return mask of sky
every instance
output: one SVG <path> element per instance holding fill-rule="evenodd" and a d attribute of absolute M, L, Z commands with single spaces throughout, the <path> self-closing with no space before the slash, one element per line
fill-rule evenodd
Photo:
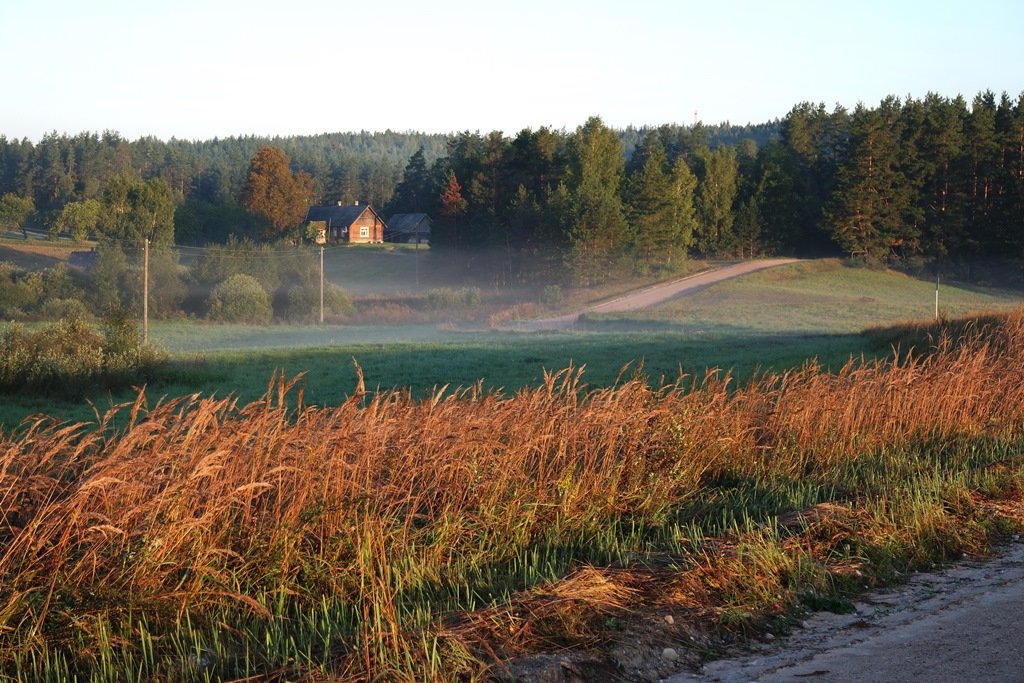
<path fill-rule="evenodd" d="M 524 128 L 574 129 L 595 115 L 614 127 L 674 124 L 763 123 L 782 117 L 799 102 L 823 103 L 828 107 L 875 106 L 886 96 L 923 98 L 929 92 L 970 100 L 984 89 L 1016 98 L 1024 91 L 1024 2 L 1017 0 L 704 1 L 676 0 L 522 0 L 500 3 L 483 0 L 160 0 L 1 0 L 0 5 L 0 136 L 37 141 L 45 134 L 114 131 L 131 140 L 144 136 L 196 140 L 245 135 L 285 136 L 354 131 L 500 131 L 511 137 Z"/>

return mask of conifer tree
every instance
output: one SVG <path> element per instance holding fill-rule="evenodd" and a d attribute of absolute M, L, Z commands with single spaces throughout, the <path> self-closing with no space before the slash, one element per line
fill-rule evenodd
<path fill-rule="evenodd" d="M 858 106 L 851 120 L 851 144 L 848 162 L 839 171 L 838 184 L 827 211 L 827 221 L 835 241 L 847 254 L 872 258 L 883 258 L 894 252 L 900 253 L 913 252 L 918 247 L 919 231 L 908 218 L 912 209 L 912 191 L 900 165 L 901 156 L 900 141 L 901 134 L 900 103 L 894 98 L 886 98 L 876 110 Z"/>
<path fill-rule="evenodd" d="M 576 130 L 569 142 L 568 151 L 569 166 L 568 177 L 573 200 L 574 215 L 569 235 L 569 265 L 574 278 L 581 283 L 588 284 L 605 278 L 608 272 L 607 267 L 614 259 L 622 254 L 626 245 L 630 243 L 620 192 L 624 171 L 622 143 L 615 132 L 605 126 L 599 117 L 593 117 Z"/>
<path fill-rule="evenodd" d="M 698 184 L 696 203 L 698 218 L 697 228 L 694 237 L 694 246 L 703 254 L 730 254 L 736 249 L 736 240 L 733 231 L 734 210 L 733 205 L 738 191 L 738 164 L 734 147 L 720 147 L 712 151 L 708 151 L 701 155 L 703 171 Z"/>

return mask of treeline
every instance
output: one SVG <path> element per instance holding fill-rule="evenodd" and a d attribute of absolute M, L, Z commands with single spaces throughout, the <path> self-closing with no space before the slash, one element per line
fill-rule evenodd
<path fill-rule="evenodd" d="M 287 156 L 294 171 L 308 175 L 313 181 L 311 200 L 322 203 L 361 201 L 390 212 L 407 163 L 418 151 L 423 162 L 430 165 L 450 153 L 453 136 L 416 133 L 343 133 L 289 137 L 235 137 L 205 141 L 161 140 L 148 136 L 131 142 L 112 131 L 102 133 L 48 134 L 39 141 L 0 139 L 0 229 L 40 229 L 56 235 L 124 237 L 125 227 L 108 225 L 124 212 L 125 193 L 132 193 L 134 205 L 147 204 L 146 212 L 159 214 L 162 230 L 154 238 L 195 245 L 224 242 L 229 236 L 263 238 L 264 225 L 241 206 L 251 161 L 261 148 L 276 147 Z M 729 142 L 741 136 L 764 141 L 776 134 L 777 123 L 743 127 L 726 124 L 699 129 L 712 145 Z M 646 129 L 629 128 L 618 133 L 625 154 L 631 154 Z M 453 139 L 480 138 L 479 134 L 463 133 Z M 166 220 L 166 202 L 173 204 L 172 219 Z"/>
<path fill-rule="evenodd" d="M 923 99 L 887 97 L 875 108 L 859 105 L 852 111 L 805 103 L 795 106 L 763 145 L 748 137 L 733 145 L 713 144 L 702 127 L 665 126 L 643 131 L 632 155 L 626 155 L 621 137 L 594 118 L 570 134 L 547 130 L 525 131 L 514 138 L 462 134 L 449 140 L 448 153 L 428 168 L 420 156 L 411 158 L 393 203 L 404 210 L 423 210 L 441 217 L 434 239 L 439 245 L 503 245 L 531 252 L 557 245 L 579 279 L 590 280 L 625 264 L 634 268 L 667 267 L 685 255 L 749 256 L 761 253 L 844 254 L 869 260 L 940 261 L 948 267 L 988 260 L 1016 260 L 1024 256 L 1024 95 L 1015 100 L 985 92 L 968 102 L 930 94 Z"/>
<path fill-rule="evenodd" d="M 28 211 L 0 210 L 1 228 L 22 228 L 25 215 L 32 227 L 69 234 L 82 225 L 93 226 L 104 217 L 92 219 L 112 182 L 124 185 L 144 180 L 172 199 L 176 209 L 174 216 L 174 241 L 180 244 L 202 244 L 225 241 L 229 235 L 259 237 L 260 227 L 239 205 L 251 159 L 261 147 L 274 146 L 286 151 L 297 170 L 307 172 L 314 180 L 314 196 L 320 201 L 368 201 L 379 206 L 388 202 L 410 156 L 420 148 L 431 161 L 445 152 L 446 136 L 417 133 L 343 133 L 289 137 L 235 137 L 205 141 L 161 140 L 148 136 L 131 142 L 112 131 L 101 133 L 83 133 L 72 136 L 53 133 L 34 143 L 28 140 L 10 140 L 0 134 L 0 197 L 19 198 Z M 71 205 L 77 221 L 60 215 Z"/>
<path fill-rule="evenodd" d="M 0 139 L 0 221 L 9 227 L 35 221 L 56 234 L 92 232 L 122 238 L 147 234 L 159 241 L 192 244 L 222 243 L 231 235 L 258 238 L 303 235 L 302 226 L 268 231 L 244 200 L 258 154 L 285 162 L 307 202 L 368 201 L 386 216 L 394 212 L 426 212 L 436 220 L 432 241 L 436 247 L 468 250 L 499 247 L 508 252 L 508 277 L 520 277 L 542 265 L 586 283 L 625 270 L 670 269 L 687 255 L 751 256 L 763 253 L 844 254 L 866 259 L 969 264 L 985 259 L 1017 260 L 1024 256 L 1024 98 L 983 92 L 971 101 L 930 94 L 922 99 L 888 97 L 875 107 L 827 108 L 822 104 L 799 103 L 781 121 L 751 126 L 666 126 L 615 131 L 594 117 L 575 130 L 526 129 L 511 137 L 499 132 L 434 136 L 411 133 L 343 134 L 288 138 L 235 138 L 202 142 L 143 140 L 127 142 L 115 134 L 46 137 L 38 144 Z"/>

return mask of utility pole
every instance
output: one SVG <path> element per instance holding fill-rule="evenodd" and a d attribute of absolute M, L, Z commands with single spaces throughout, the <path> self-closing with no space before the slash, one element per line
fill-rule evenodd
<path fill-rule="evenodd" d="M 322 326 L 324 323 L 324 248 L 321 244 L 320 251 L 320 298 L 319 321 Z"/>
<path fill-rule="evenodd" d="M 144 241 L 143 288 L 143 334 L 142 339 L 143 345 L 148 345 L 148 307 L 149 285 L 149 240 L 147 237 Z"/>

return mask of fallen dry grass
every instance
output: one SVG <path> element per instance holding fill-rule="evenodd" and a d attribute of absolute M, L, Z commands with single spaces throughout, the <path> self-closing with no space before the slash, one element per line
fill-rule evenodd
<path fill-rule="evenodd" d="M 473 387 L 416 401 L 405 391 L 366 395 L 360 387 L 343 405 L 303 406 L 298 380 L 272 380 L 264 399 L 241 407 L 233 399 L 187 396 L 148 405 L 145 395 L 117 410 L 130 413 L 127 426 L 114 430 L 114 410 L 96 425 L 59 425 L 39 417 L 0 441 L 0 652 L 9 668 L 28 652 L 67 652 L 72 668 L 91 671 L 121 623 L 120 648 L 131 648 L 139 614 L 168 650 L 173 630 L 205 624 L 235 637 L 219 656 L 225 676 L 274 663 L 247 652 L 246 628 L 271 651 L 271 624 L 315 623 L 293 648 L 345 679 L 440 679 L 482 676 L 493 660 L 554 644 L 599 641 L 593 619 L 656 599 L 707 614 L 741 616 L 792 603 L 800 591 L 858 577 L 879 537 L 891 544 L 949 544 L 950 548 L 978 547 L 985 535 L 962 523 L 981 507 L 959 498 L 909 507 L 861 506 L 852 490 L 882 454 L 912 452 L 923 444 L 1016 443 L 1024 420 L 1024 316 L 1018 314 L 941 343 L 933 352 L 894 363 L 853 361 L 832 375 L 811 363 L 796 372 L 764 376 L 736 389 L 724 373 L 652 389 L 641 376 L 624 376 L 616 387 L 585 391 L 577 367 L 550 374 L 541 386 L 506 395 Z M 573 561 L 573 549 L 599 544 L 622 525 L 656 528 L 687 505 L 698 505 L 712 484 L 725 479 L 760 483 L 819 481 L 847 498 L 784 520 L 780 527 L 704 541 L 670 570 L 577 569 L 561 581 L 528 588 L 542 550 Z M 290 665 L 288 676 L 314 676 L 310 662 Z M 315 648 L 305 642 L 333 619 L 334 627 Z M 668 582 L 650 591 L 654 575 Z"/>

